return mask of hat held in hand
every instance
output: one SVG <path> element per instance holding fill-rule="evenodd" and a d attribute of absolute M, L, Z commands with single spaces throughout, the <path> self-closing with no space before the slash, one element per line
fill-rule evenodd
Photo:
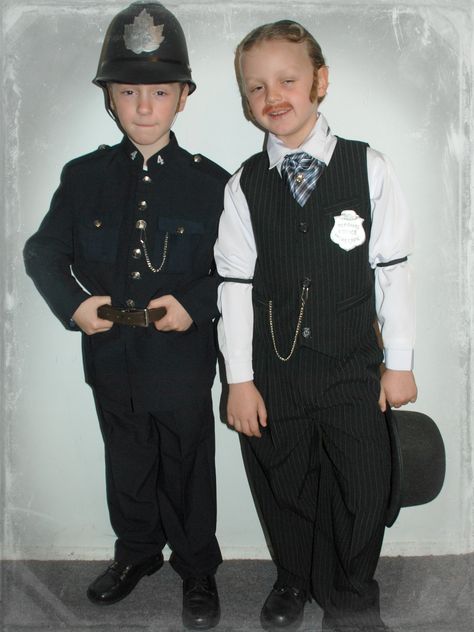
<path fill-rule="evenodd" d="M 386 524 L 389 528 L 395 521 L 401 508 L 424 504 L 433 500 L 439 493 L 443 485 L 446 465 L 444 443 L 437 425 L 430 417 L 422 413 L 413 411 L 388 410 L 385 414 L 390 440 L 392 466 L 390 498 L 386 516 Z"/>

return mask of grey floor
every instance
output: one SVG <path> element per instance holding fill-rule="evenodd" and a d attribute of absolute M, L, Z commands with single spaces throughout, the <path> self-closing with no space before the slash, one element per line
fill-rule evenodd
<path fill-rule="evenodd" d="M 122 602 L 111 606 L 94 606 L 85 598 L 85 587 L 104 567 L 104 562 L 56 562 L 18 561 L 2 563 L 2 610 L 0 617 L 2 632 L 71 631 L 78 632 L 180 632 L 181 582 L 167 563 L 159 573 L 143 579 L 132 594 Z M 474 632 L 474 554 L 461 556 L 381 558 L 377 575 L 381 589 L 381 605 L 383 619 L 393 632 Z M 260 632 L 258 621 L 261 604 L 273 582 L 273 564 L 266 561 L 239 561 L 225 561 L 218 571 L 218 583 L 221 597 L 222 619 L 215 632 Z M 307 604 L 302 632 L 319 632 L 322 614 L 315 602 Z"/>

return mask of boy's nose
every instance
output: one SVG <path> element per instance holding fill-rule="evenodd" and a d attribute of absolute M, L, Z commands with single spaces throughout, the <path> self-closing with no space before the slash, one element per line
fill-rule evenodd
<path fill-rule="evenodd" d="M 151 111 L 151 102 L 149 97 L 145 96 L 141 96 L 138 101 L 137 108 L 137 110 L 141 113 L 146 113 Z"/>
<path fill-rule="evenodd" d="M 266 101 L 270 104 L 278 102 L 281 98 L 280 93 L 278 90 L 274 89 L 267 91 Z"/>

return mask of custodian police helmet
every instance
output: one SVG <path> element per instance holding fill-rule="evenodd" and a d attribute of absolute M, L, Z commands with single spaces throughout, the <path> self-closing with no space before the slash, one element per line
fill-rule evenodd
<path fill-rule="evenodd" d="M 107 92 L 106 87 L 107 82 L 138 84 L 146 84 L 179 82 L 188 84 L 190 94 L 197 88 L 192 80 L 185 37 L 181 26 L 176 17 L 159 2 L 135 2 L 114 17 L 106 33 L 99 61 L 97 73 L 93 81 Z"/>

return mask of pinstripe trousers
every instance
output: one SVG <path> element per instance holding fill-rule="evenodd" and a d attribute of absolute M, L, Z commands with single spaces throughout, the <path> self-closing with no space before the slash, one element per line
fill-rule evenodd
<path fill-rule="evenodd" d="M 268 428 L 263 429 L 262 438 L 241 436 L 242 451 L 249 480 L 278 571 L 278 582 L 302 588 L 311 593 L 327 614 L 337 616 L 342 613 L 378 609 L 378 586 L 373 579 L 381 548 L 390 480 L 390 453 L 388 436 L 384 418 L 378 406 L 380 351 L 371 331 L 366 341 L 358 350 L 342 360 L 328 357 L 306 348 L 300 348 L 289 362 L 283 364 L 265 348 L 254 348 L 255 381 L 266 402 L 269 418 Z"/>

